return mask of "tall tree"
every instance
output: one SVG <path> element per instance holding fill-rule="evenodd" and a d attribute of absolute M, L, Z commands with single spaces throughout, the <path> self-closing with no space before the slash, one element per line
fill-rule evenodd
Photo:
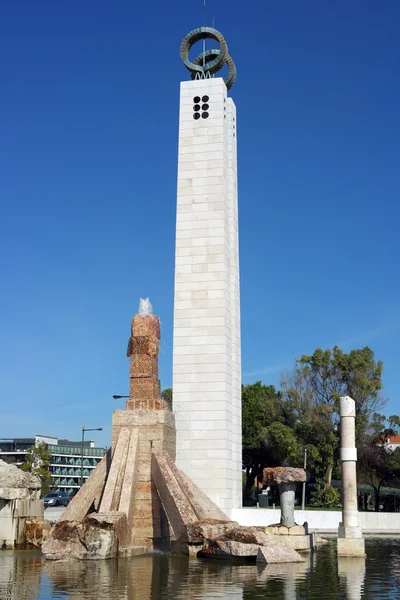
<path fill-rule="evenodd" d="M 42 486 L 41 492 L 42 496 L 50 492 L 52 479 L 49 468 L 52 454 L 46 448 L 44 443 L 40 443 L 38 446 L 33 446 L 29 448 L 26 454 L 25 461 L 21 466 L 21 469 L 34 475 L 40 479 Z"/>
<path fill-rule="evenodd" d="M 373 415 L 385 404 L 382 394 L 382 377 L 383 365 L 381 361 L 376 361 L 372 350 L 368 347 L 352 350 L 348 355 L 336 346 L 331 350 L 318 349 L 311 355 L 304 355 L 296 361 L 294 371 L 282 379 L 281 383 L 284 399 L 293 403 L 296 408 L 298 421 L 298 433 L 305 445 L 314 447 L 316 475 L 325 478 L 326 484 L 330 483 L 333 470 L 338 468 L 339 456 L 339 397 L 349 395 L 355 400 L 357 417 L 356 422 L 357 445 L 360 445 L 367 432 Z"/>
<path fill-rule="evenodd" d="M 389 438 L 396 434 L 400 423 L 399 417 L 392 415 L 389 419 L 389 425 L 386 429 L 366 435 L 364 442 L 358 449 L 358 482 L 369 485 L 373 488 L 375 497 L 375 511 L 379 511 L 380 503 L 381 489 L 383 485 L 388 485 L 397 486 L 400 482 L 400 447 L 393 450 L 388 447 Z M 382 421 L 381 415 L 375 415 L 375 425 L 378 426 Z"/>
<path fill-rule="evenodd" d="M 261 477 L 263 468 L 267 466 L 281 466 L 295 463 L 298 467 L 302 451 L 294 430 L 295 422 L 295 415 L 291 404 L 283 402 L 281 393 L 272 386 L 265 386 L 260 381 L 242 387 L 242 455 L 243 467 L 246 471 L 246 480 L 244 492 L 244 504 L 248 501 L 256 476 Z"/>

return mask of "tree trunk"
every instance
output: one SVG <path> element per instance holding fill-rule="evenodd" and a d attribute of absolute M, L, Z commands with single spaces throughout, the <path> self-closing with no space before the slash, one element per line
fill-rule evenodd
<path fill-rule="evenodd" d="M 375 512 L 379 512 L 380 496 L 380 487 L 374 487 L 375 497 Z"/>
<path fill-rule="evenodd" d="M 333 465 L 329 465 L 327 468 L 326 474 L 325 477 L 325 488 L 331 486 L 332 476 L 333 469 Z"/>

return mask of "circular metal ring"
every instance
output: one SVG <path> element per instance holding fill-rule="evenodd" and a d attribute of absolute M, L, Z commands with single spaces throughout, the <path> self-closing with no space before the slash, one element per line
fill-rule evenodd
<path fill-rule="evenodd" d="M 183 40 L 180 47 L 180 56 L 186 68 L 190 71 L 192 79 L 200 78 L 199 76 L 206 78 L 216 73 L 227 63 L 229 67 L 228 75 L 224 78 L 228 90 L 231 88 L 236 79 L 236 69 L 233 61 L 228 53 L 228 46 L 222 34 L 214 28 L 208 27 L 203 27 L 193 30 L 187 34 Z M 220 48 L 209 50 L 200 54 L 194 61 L 190 61 L 189 56 L 190 50 L 194 44 L 203 39 L 213 39 L 219 43 Z"/>
<path fill-rule="evenodd" d="M 228 64 L 229 70 L 227 75 L 224 80 L 224 81 L 228 90 L 232 87 L 236 80 L 237 74 L 236 68 L 234 62 L 228 54 L 224 63 Z M 207 68 L 207 64 L 218 56 L 220 51 L 217 49 L 213 49 L 211 50 L 207 50 L 206 52 L 199 55 L 194 59 L 193 63 L 196 65 L 201 65 L 204 63 L 205 70 Z M 192 79 L 196 79 L 196 72 L 191 74 Z"/>
<path fill-rule="evenodd" d="M 229 71 L 227 76 L 225 78 L 225 83 L 228 90 L 233 86 L 236 80 L 237 74 L 236 66 L 235 66 L 234 62 L 230 56 L 228 55 L 227 59 L 226 61 L 229 67 Z"/>

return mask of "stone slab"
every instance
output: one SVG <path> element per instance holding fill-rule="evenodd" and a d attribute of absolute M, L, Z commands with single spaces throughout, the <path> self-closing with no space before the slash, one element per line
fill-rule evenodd
<path fill-rule="evenodd" d="M 145 547 L 147 546 L 129 545 L 131 546 L 121 546 L 119 547 L 118 556 L 125 557 L 139 556 L 150 553 L 149 552 L 149 548 Z"/>
<path fill-rule="evenodd" d="M 152 410 L 139 409 L 135 410 L 118 410 L 113 412 L 112 425 L 112 447 L 114 448 L 117 442 L 121 427 L 140 428 L 140 433 L 139 438 L 142 439 L 146 427 L 153 428 L 160 431 L 158 439 L 165 439 L 172 444 L 175 440 L 175 416 L 171 411 L 165 410 Z M 148 440 L 151 441 L 151 436 Z"/>
<path fill-rule="evenodd" d="M 99 511 L 104 512 L 111 511 L 118 477 L 123 468 L 126 461 L 127 450 L 129 446 L 130 430 L 123 427 L 120 431 L 115 449 L 114 451 L 110 469 L 107 478 L 100 506 Z"/>
<path fill-rule="evenodd" d="M 186 496 L 196 514 L 198 521 L 202 522 L 211 519 L 219 521 L 227 521 L 229 520 L 227 516 L 192 480 L 188 475 L 179 469 L 177 467 L 171 457 L 167 453 L 165 459 L 168 463 L 175 477 Z"/>
<path fill-rule="evenodd" d="M 17 499 L 15 502 L 14 517 L 27 517 L 31 518 L 33 517 L 44 518 L 44 505 L 43 500 L 38 499 L 34 500 L 26 499 Z"/>
<path fill-rule="evenodd" d="M 0 459 L 0 499 L 8 500 L 19 499 L 39 499 L 40 495 L 41 483 L 39 479 L 29 473 L 23 471 L 15 465 L 9 464 Z"/>
<path fill-rule="evenodd" d="M 152 468 L 152 478 L 156 485 L 157 490 L 173 531 L 177 539 L 187 540 L 187 530 L 186 525 L 190 523 L 194 523 L 198 520 L 196 515 L 178 483 L 171 469 L 166 453 L 153 453 Z"/>
<path fill-rule="evenodd" d="M 232 540 L 220 540 L 206 540 L 198 556 L 203 557 L 209 557 L 230 558 L 234 557 L 239 558 L 245 558 L 256 557 L 260 546 L 256 544 L 243 543 Z"/>
<path fill-rule="evenodd" d="M 232 540 L 243 543 L 252 544 L 265 545 L 270 544 L 275 542 L 278 543 L 278 539 L 274 536 L 268 535 L 263 528 L 244 526 L 240 526 L 228 531 L 225 535 L 225 537 Z"/>
<path fill-rule="evenodd" d="M 263 485 L 281 485 L 287 483 L 300 483 L 306 481 L 306 473 L 303 468 L 283 467 L 268 467 L 263 470 Z"/>
<path fill-rule="evenodd" d="M 120 540 L 126 544 L 124 533 L 126 529 L 126 518 L 124 514 L 114 518 L 110 515 L 102 515 L 96 514 L 82 522 L 66 521 L 60 521 L 52 528 L 48 537 L 42 544 L 42 552 L 47 560 L 92 560 L 112 558 L 117 555 Z"/>
<path fill-rule="evenodd" d="M 365 543 L 364 538 L 337 538 L 337 550 L 338 556 L 365 556 Z"/>
<path fill-rule="evenodd" d="M 32 546 L 36 548 L 41 548 L 42 544 L 47 538 L 50 532 L 51 528 L 50 522 L 42 518 L 33 518 L 25 520 L 25 542 L 28 547 Z"/>
<path fill-rule="evenodd" d="M 287 527 L 279 524 L 275 525 L 272 525 L 265 528 L 265 532 L 271 535 L 303 535 L 303 536 L 308 534 L 308 527 L 304 525 L 303 526 L 299 525 L 295 525 L 291 527 Z"/>
<path fill-rule="evenodd" d="M 102 459 L 94 471 L 86 481 L 75 496 L 71 501 L 66 509 L 59 518 L 59 521 L 82 521 L 89 511 L 93 503 L 95 509 L 99 509 L 99 504 L 103 491 L 107 475 L 108 466 L 111 461 L 111 448 Z"/>
<path fill-rule="evenodd" d="M 133 430 L 131 433 L 125 470 L 123 483 L 118 510 L 118 511 L 126 514 L 128 524 L 130 524 L 132 520 L 135 502 L 136 501 L 135 494 L 135 487 L 137 482 L 138 464 L 138 432 Z"/>
<path fill-rule="evenodd" d="M 301 551 L 305 551 L 309 552 L 316 547 L 316 537 L 314 533 L 306 535 L 296 535 L 292 536 L 290 535 L 274 536 L 269 540 L 269 544 L 275 546 L 281 546 L 287 548 L 291 548 L 295 550 Z"/>
<path fill-rule="evenodd" d="M 276 563 L 297 563 L 305 562 L 304 558 L 297 552 L 291 548 L 276 546 L 271 547 L 267 546 L 263 546 L 258 548 L 256 560 L 259 563 L 273 564 Z"/>
<path fill-rule="evenodd" d="M 203 543 L 205 539 L 213 539 L 226 536 L 233 530 L 237 529 L 239 527 L 238 523 L 231 521 L 225 521 L 223 522 L 205 522 L 190 524 L 187 525 L 187 532 L 190 543 Z"/>

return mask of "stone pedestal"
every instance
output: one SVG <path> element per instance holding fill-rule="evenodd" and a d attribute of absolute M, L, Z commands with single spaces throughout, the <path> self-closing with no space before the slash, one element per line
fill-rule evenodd
<path fill-rule="evenodd" d="M 112 448 L 69 505 L 43 545 L 42 550 L 47 559 L 60 560 L 67 558 L 89 559 L 94 558 L 111 558 L 116 555 L 131 556 L 140 548 L 142 552 L 151 549 L 170 550 L 170 527 L 152 476 L 152 453 L 161 451 L 175 460 L 175 416 L 171 411 L 138 409 L 134 410 L 121 410 L 113 412 L 112 431 Z"/>
<path fill-rule="evenodd" d="M 129 556 L 150 550 L 170 551 L 174 549 L 189 555 L 231 557 L 256 557 L 259 547 L 268 543 L 277 546 L 275 537 L 255 528 L 242 528 L 235 522 L 230 521 L 227 516 L 175 463 L 175 414 L 165 409 L 159 391 L 157 360 L 160 334 L 158 317 L 141 313 L 132 319 L 132 334 L 127 348 L 131 363 L 131 393 L 126 409 L 113 412 L 111 447 L 92 475 L 79 491 L 42 545 L 42 552 L 49 560 L 112 558 L 116 556 Z M 290 548 L 279 549 L 279 557 L 288 560 L 301 558 Z M 293 479 L 287 478 L 278 482 L 284 484 Z M 210 478 L 213 474 L 205 470 L 205 475 Z"/>
<path fill-rule="evenodd" d="M 357 481 L 356 472 L 357 450 L 355 446 L 355 421 L 356 413 L 354 400 L 347 396 L 340 398 L 341 438 L 342 487 L 343 513 L 342 521 L 339 526 L 339 535 L 337 544 L 338 556 L 365 556 L 365 545 L 359 521 L 357 498 Z"/>
<path fill-rule="evenodd" d="M 112 445 L 114 457 L 120 447 L 122 456 L 126 451 L 130 439 L 136 440 L 136 451 L 131 453 L 131 458 L 127 463 L 125 469 L 125 479 L 129 478 L 133 491 L 130 495 L 126 492 L 129 487 L 125 480 L 120 496 L 121 508 L 129 513 L 128 525 L 131 529 L 132 544 L 152 548 L 163 548 L 168 547 L 170 534 L 167 520 L 151 474 L 153 452 L 166 452 L 175 460 L 176 445 L 175 420 L 174 415 L 171 411 L 157 410 L 124 410 L 113 412 L 112 437 Z M 115 484 L 108 485 L 112 474 L 111 470 L 103 496 L 100 511 L 111 509 L 110 497 L 114 502 L 117 491 L 118 474 L 115 478 Z"/>
<path fill-rule="evenodd" d="M 306 480 L 306 474 L 304 469 L 287 467 L 278 467 L 274 468 L 265 468 L 263 471 L 263 485 L 277 485 L 280 493 L 281 517 L 281 525 L 288 527 L 292 527 L 295 525 L 294 512 L 294 507 L 295 491 L 298 483 L 305 482 Z"/>
<path fill-rule="evenodd" d="M 25 524 L 27 519 L 32 518 L 43 518 L 43 501 L 39 499 L 40 495 L 41 482 L 38 478 L 28 473 L 24 472 L 15 465 L 9 465 L 0 459 L 0 545 L 4 548 L 12 548 L 24 545 L 25 541 Z"/>
<path fill-rule="evenodd" d="M 306 552 L 312 551 L 317 546 L 317 539 L 315 533 L 309 533 L 307 522 L 303 526 L 297 525 L 289 527 L 280 524 L 278 525 L 270 525 L 265 528 L 265 532 L 269 535 L 273 535 L 278 545 L 283 547 L 292 548 L 299 551 Z"/>

